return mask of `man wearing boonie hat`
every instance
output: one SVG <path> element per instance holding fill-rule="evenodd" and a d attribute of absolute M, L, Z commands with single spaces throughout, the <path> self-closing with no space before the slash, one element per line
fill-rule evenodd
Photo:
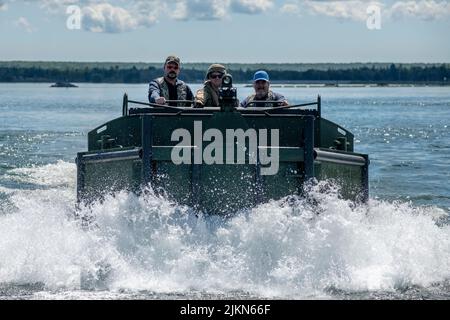
<path fill-rule="evenodd" d="M 201 107 L 208 106 L 219 107 L 219 90 L 221 86 L 223 77 L 226 73 L 226 69 L 223 65 L 219 64 L 213 64 L 209 66 L 206 75 L 206 77 L 203 88 L 199 89 L 196 93 L 195 100 L 195 107 Z"/>
<path fill-rule="evenodd" d="M 165 105 L 167 100 L 193 100 L 193 94 L 189 86 L 184 82 L 178 79 L 181 68 L 181 64 L 180 60 L 177 56 L 171 55 L 166 58 L 163 69 L 164 71 L 164 76 L 152 80 L 149 84 L 148 98 L 150 103 Z M 191 104 L 183 102 L 175 103 L 172 102 L 168 105 L 175 106 L 188 106 Z"/>
<path fill-rule="evenodd" d="M 249 96 L 240 103 L 240 106 L 244 108 L 249 107 L 272 107 L 288 105 L 288 102 L 285 97 L 281 94 L 274 92 L 270 90 L 270 85 L 269 76 L 267 72 L 263 70 L 258 70 L 260 71 L 255 72 L 253 79 L 253 86 L 255 93 Z"/>

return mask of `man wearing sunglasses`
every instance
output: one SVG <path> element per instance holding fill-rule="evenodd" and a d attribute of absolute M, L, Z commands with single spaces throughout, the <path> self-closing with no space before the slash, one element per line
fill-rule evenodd
<path fill-rule="evenodd" d="M 195 107 L 200 107 L 208 106 L 219 107 L 219 90 L 222 84 L 222 78 L 226 73 L 226 69 L 223 65 L 219 64 L 213 64 L 209 66 L 206 75 L 206 80 L 203 87 L 196 92 L 195 101 Z"/>
<path fill-rule="evenodd" d="M 181 67 L 180 59 L 178 57 L 171 55 L 165 60 L 164 69 L 164 76 L 152 80 L 149 85 L 148 98 L 150 103 L 165 105 L 167 100 L 173 101 L 174 100 L 193 100 L 193 94 L 189 86 L 184 82 L 178 79 Z M 170 102 L 169 106 L 190 106 L 190 103 L 184 102 Z"/>
<path fill-rule="evenodd" d="M 253 86 L 255 93 L 249 96 L 240 103 L 240 106 L 244 108 L 249 107 L 271 107 L 284 106 L 289 104 L 285 97 L 281 94 L 271 91 L 270 88 L 269 76 L 267 72 L 263 70 L 255 72 L 253 79 Z"/>

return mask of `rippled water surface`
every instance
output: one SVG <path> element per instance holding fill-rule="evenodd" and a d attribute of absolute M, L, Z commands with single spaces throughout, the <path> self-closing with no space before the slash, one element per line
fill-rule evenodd
<path fill-rule="evenodd" d="M 356 205 L 339 198 L 337 187 L 323 194 L 321 186 L 310 187 L 309 194 L 316 204 L 294 196 L 264 204 L 250 210 L 236 213 L 232 219 L 198 216 L 189 208 L 177 205 L 150 192 L 141 197 L 123 192 L 90 209 L 81 208 L 81 213 L 93 216 L 96 224 L 84 229 L 75 218 L 76 172 L 74 161 L 76 153 L 87 149 L 87 131 L 121 114 L 122 94 L 127 91 L 131 99 L 146 101 L 146 85 L 106 85 L 80 84 L 79 89 L 48 88 L 49 84 L 0 84 L 0 299 L 217 299 L 240 298 L 330 299 L 446 299 L 450 298 L 450 169 L 450 89 L 437 87 L 371 88 L 273 88 L 285 94 L 291 103 L 309 102 L 322 95 L 324 117 L 345 127 L 355 134 L 355 151 L 370 154 L 370 202 L 366 205 Z M 252 89 L 238 85 L 238 96 L 243 99 Z"/>

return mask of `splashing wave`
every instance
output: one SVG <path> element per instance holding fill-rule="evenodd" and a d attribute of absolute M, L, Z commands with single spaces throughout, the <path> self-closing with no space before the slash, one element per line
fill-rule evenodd
<path fill-rule="evenodd" d="M 393 290 L 410 286 L 426 286 L 450 280 L 450 226 L 445 220 L 449 213 L 435 207 L 416 207 L 406 202 L 390 202 L 371 199 L 368 204 L 358 205 L 340 198 L 336 188 L 325 188 L 323 183 L 309 188 L 307 199 L 293 196 L 261 205 L 228 218 L 202 215 L 154 194 L 150 190 L 141 197 L 125 192 L 109 196 L 102 202 L 75 212 L 75 192 L 74 165 L 62 162 L 56 164 L 20 171 L 32 182 L 50 187 L 46 189 L 18 190 L 8 193 L 9 211 L 0 215 L 0 283 L 43 283 L 46 288 L 70 290 L 78 290 L 82 285 L 83 273 L 97 274 L 107 265 L 106 291 L 126 290 L 137 292 L 144 290 L 161 294 L 199 292 L 215 294 L 227 294 L 235 291 L 259 297 L 280 297 L 284 298 L 315 297 L 327 295 L 330 289 L 353 291 Z M 87 229 L 75 218 L 76 214 L 93 216 L 94 221 Z"/>

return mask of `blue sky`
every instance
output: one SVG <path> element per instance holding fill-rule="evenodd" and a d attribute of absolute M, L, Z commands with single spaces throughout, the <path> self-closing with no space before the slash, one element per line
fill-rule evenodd
<path fill-rule="evenodd" d="M 45 0 L 0 0 L 0 60 L 82 61 L 159 62 L 172 53 L 179 55 L 184 62 L 301 63 L 342 62 L 450 62 L 450 1 L 432 0 L 377 1 L 345 0 L 335 1 L 263 0 Z"/>

